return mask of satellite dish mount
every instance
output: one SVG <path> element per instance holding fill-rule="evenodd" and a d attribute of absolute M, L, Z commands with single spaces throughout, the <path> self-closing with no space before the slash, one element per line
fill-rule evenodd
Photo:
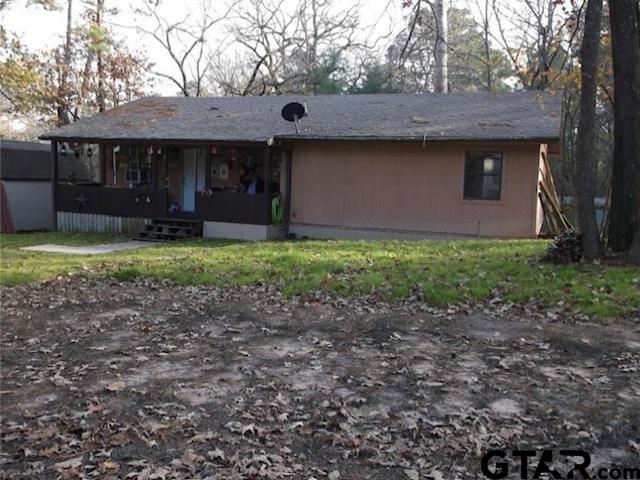
<path fill-rule="evenodd" d="M 287 121 L 295 123 L 296 133 L 299 134 L 299 121 L 307 115 L 307 111 L 306 104 L 302 104 L 297 102 L 293 102 L 288 104 L 283 107 L 282 112 L 282 117 Z"/>

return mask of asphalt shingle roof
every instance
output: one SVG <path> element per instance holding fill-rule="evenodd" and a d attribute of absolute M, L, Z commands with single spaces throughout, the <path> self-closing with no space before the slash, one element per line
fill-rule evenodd
<path fill-rule="evenodd" d="M 263 142 L 271 138 L 292 139 L 361 140 L 554 140 L 559 137 L 560 115 L 560 97 L 540 92 L 517 92 L 495 95 L 484 93 L 340 95 L 247 97 L 147 97 L 61 128 L 40 137 L 44 139 L 67 140 L 105 140 L 120 141 L 133 140 Z M 307 104 L 308 116 L 300 121 L 301 133 L 296 135 L 294 125 L 281 118 L 282 106 L 293 101 Z"/>

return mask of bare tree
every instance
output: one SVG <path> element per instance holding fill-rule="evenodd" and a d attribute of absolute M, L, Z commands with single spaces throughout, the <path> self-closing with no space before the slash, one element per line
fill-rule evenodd
<path fill-rule="evenodd" d="M 557 79 L 561 70 L 568 58 L 568 53 L 579 31 L 581 7 L 567 11 L 563 3 L 556 0 L 525 0 L 519 3 L 507 0 L 491 0 L 497 31 L 492 37 L 508 55 L 515 73 L 523 86 L 529 88 L 544 90 Z"/>
<path fill-rule="evenodd" d="M 219 60 L 212 80 L 222 92 L 240 95 L 254 95 L 292 93 L 312 94 L 325 92 L 326 82 L 332 82 L 344 55 L 359 46 L 355 39 L 358 26 L 358 4 L 345 9 L 338 8 L 336 0 L 300 0 L 294 10 L 288 10 L 286 0 L 250 0 L 245 4 L 238 5 L 235 11 L 236 23 L 231 31 L 237 42 L 244 47 L 243 55 L 235 59 L 234 68 L 224 68 L 225 60 Z"/>
<path fill-rule="evenodd" d="M 41 7 L 45 10 L 52 11 L 59 10 L 60 6 L 57 0 L 25 0 L 26 7 L 27 6 L 37 5 Z M 16 0 L 0 0 L 0 11 L 10 8 L 15 1 Z"/>
<path fill-rule="evenodd" d="M 257 80 L 259 71 L 260 64 L 253 65 L 246 57 L 236 54 L 234 57 L 219 55 L 212 58 L 212 67 L 209 82 L 216 93 L 223 96 L 235 96 L 266 95 L 266 84 Z"/>
<path fill-rule="evenodd" d="M 588 0 L 585 18 L 585 25 L 581 51 L 582 69 L 582 83 L 576 151 L 575 188 L 576 193 L 578 226 L 582 235 L 582 247 L 586 259 L 591 260 L 602 256 L 602 248 L 595 216 L 594 201 L 596 185 L 595 135 L 598 57 L 600 44 L 600 29 L 602 14 L 602 0 Z"/>
<path fill-rule="evenodd" d="M 483 36 L 484 56 L 483 60 L 485 64 L 485 79 L 487 91 L 492 92 L 494 91 L 493 59 L 491 49 L 491 26 L 490 28 L 491 17 L 490 0 L 484 0 L 481 4 L 481 0 L 476 0 L 475 2 L 479 17 L 479 21 L 478 24 L 481 29 Z"/>
<path fill-rule="evenodd" d="M 509 60 L 504 53 L 493 45 L 489 25 L 492 12 L 489 1 L 486 0 L 486 9 L 479 15 L 466 8 L 449 7 L 447 11 L 446 56 L 446 91 L 472 91 L 479 90 L 494 91 L 509 88 L 505 81 L 512 76 Z M 411 13 L 408 17 L 407 28 L 398 35 L 389 51 L 389 62 L 397 66 L 394 75 L 396 84 L 403 90 L 421 93 L 431 91 L 444 91 L 441 83 L 439 69 L 436 60 L 436 45 L 445 45 L 441 38 L 440 27 L 436 17 L 428 2 L 414 4 Z M 476 0 L 477 10 L 482 10 L 480 4 L 481 0 Z"/>
<path fill-rule="evenodd" d="M 59 92 L 59 98 L 65 98 L 67 90 L 69 71 L 72 54 L 72 37 L 73 21 L 72 14 L 73 0 L 67 0 L 67 13 L 66 36 L 64 47 L 63 60 L 60 71 Z M 71 118 L 69 106 L 65 104 L 60 103 L 57 109 L 58 125 L 61 126 L 71 123 Z"/>
<path fill-rule="evenodd" d="M 422 63 L 419 75 L 423 75 L 425 85 L 428 77 L 432 76 L 433 90 L 437 92 L 448 92 L 448 52 L 449 48 L 448 37 L 448 13 L 443 0 L 419 0 L 413 5 L 407 32 L 401 35 L 404 36 L 403 43 L 398 55 L 398 67 L 404 70 L 407 60 L 418 52 L 424 57 L 418 64 Z M 410 7 L 413 2 L 407 1 L 402 4 Z"/>
<path fill-rule="evenodd" d="M 209 0 L 203 0 L 200 6 L 200 11 L 193 23 L 191 19 L 192 15 L 188 14 L 178 20 L 171 18 L 165 18 L 160 12 L 163 0 L 144 0 L 142 6 L 136 12 L 143 15 L 150 20 L 152 27 L 134 26 L 137 30 L 147 35 L 162 47 L 171 60 L 176 69 L 175 73 L 159 71 L 153 72 L 158 76 L 168 80 L 178 87 L 181 94 L 185 96 L 200 96 L 204 94 L 204 81 L 208 74 L 215 52 L 211 50 L 208 35 L 214 27 L 228 17 L 237 1 L 225 7 L 225 11 L 220 14 L 215 13 Z"/>
<path fill-rule="evenodd" d="M 281 93 L 288 90 L 293 90 L 293 85 L 299 78 L 299 72 L 292 71 L 287 63 L 292 55 L 292 51 L 295 47 L 295 36 L 299 31 L 299 19 L 285 11 L 284 1 L 250 0 L 248 7 L 239 8 L 236 13 L 239 20 L 233 32 L 237 42 L 246 48 L 248 58 L 246 62 L 251 70 L 245 85 L 236 88 L 242 95 L 255 94 Z"/>
<path fill-rule="evenodd" d="M 97 47 L 97 61 L 98 81 L 97 98 L 98 108 L 100 112 L 104 111 L 106 109 L 105 90 L 105 84 L 104 63 L 103 58 L 104 50 L 103 46 L 99 44 Z M 103 36 L 102 25 L 104 14 L 104 0 L 96 0 L 95 19 L 95 26 L 100 38 Z"/>
<path fill-rule="evenodd" d="M 106 108 L 105 78 L 104 63 L 104 57 L 108 42 L 107 35 L 103 25 L 105 9 L 105 0 L 85 0 L 88 25 L 85 29 L 87 40 L 86 59 L 84 69 L 81 78 L 82 78 L 79 95 L 83 99 L 87 99 L 94 75 L 93 66 L 95 61 L 97 68 L 97 75 L 96 102 L 98 111 L 103 112 Z M 74 115 L 77 118 L 83 117 L 84 113 L 82 109 L 88 107 L 82 104 L 75 106 Z"/>

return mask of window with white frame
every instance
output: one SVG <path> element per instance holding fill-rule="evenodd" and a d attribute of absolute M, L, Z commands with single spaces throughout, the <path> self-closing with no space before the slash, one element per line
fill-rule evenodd
<path fill-rule="evenodd" d="M 152 180 L 152 173 L 153 151 L 152 147 L 130 147 L 126 173 L 126 182 L 137 185 L 150 184 Z"/>

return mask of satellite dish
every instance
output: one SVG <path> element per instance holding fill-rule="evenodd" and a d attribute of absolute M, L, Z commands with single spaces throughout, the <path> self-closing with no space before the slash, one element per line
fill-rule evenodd
<path fill-rule="evenodd" d="M 290 122 L 294 122 L 300 119 L 306 115 L 306 106 L 300 103 L 294 102 L 288 104 L 283 107 L 282 112 L 282 117 L 286 120 Z"/>
<path fill-rule="evenodd" d="M 306 105 L 297 102 L 293 102 L 284 106 L 281 113 L 283 118 L 287 121 L 295 123 L 296 129 L 296 133 L 300 133 L 298 123 L 300 119 L 306 116 L 307 112 Z"/>

